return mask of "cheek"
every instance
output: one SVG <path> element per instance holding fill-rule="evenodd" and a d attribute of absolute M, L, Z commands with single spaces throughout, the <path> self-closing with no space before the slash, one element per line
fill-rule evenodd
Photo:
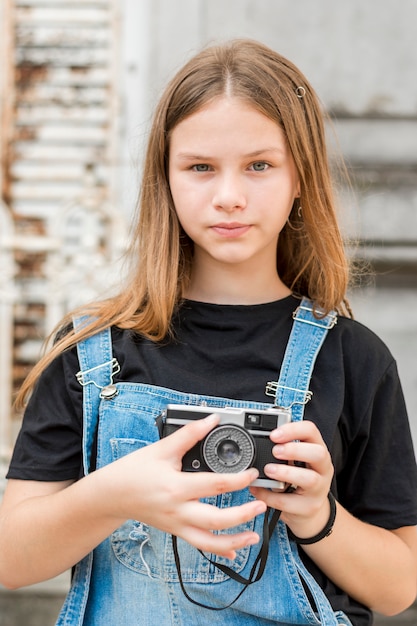
<path fill-rule="evenodd" d="M 175 206 L 186 206 L 190 202 L 194 195 L 192 187 L 185 181 L 180 179 L 176 176 L 172 176 L 169 180 L 170 189 L 171 193 Z"/>
<path fill-rule="evenodd" d="M 178 193 L 178 189 L 172 189 L 171 192 L 175 210 L 178 218 L 181 224 L 189 219 L 189 215 L 191 211 L 192 202 L 192 198 L 188 194 Z"/>
<path fill-rule="evenodd" d="M 193 225 L 196 224 L 196 214 L 195 205 L 192 200 L 189 196 L 185 198 L 182 194 L 175 194 L 174 192 L 173 196 L 174 205 L 178 221 L 186 234 L 190 235 L 193 231 Z"/>
<path fill-rule="evenodd" d="M 174 180 L 170 186 L 171 194 L 176 212 L 179 220 L 185 230 L 202 214 L 202 208 L 206 205 L 206 201 L 202 196 L 201 190 L 196 189 L 194 186 L 184 181 L 176 181 Z"/>

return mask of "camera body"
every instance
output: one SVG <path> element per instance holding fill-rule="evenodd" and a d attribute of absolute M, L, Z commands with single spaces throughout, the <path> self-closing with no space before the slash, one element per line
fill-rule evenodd
<path fill-rule="evenodd" d="M 259 476 L 252 485 L 272 488 L 282 492 L 286 487 L 286 483 L 269 479 L 264 472 L 264 466 L 268 463 L 286 463 L 275 458 L 272 453 L 273 443 L 269 438 L 270 432 L 283 424 L 291 421 L 291 410 L 275 407 L 263 410 L 230 407 L 220 408 L 215 407 L 168 404 L 165 410 L 160 417 L 159 424 L 161 437 L 168 436 L 186 424 L 194 420 L 200 419 L 214 413 L 220 416 L 219 424 L 210 431 L 203 440 L 199 442 L 185 454 L 182 460 L 182 471 L 190 472 L 209 471 L 217 473 L 236 473 L 254 466 L 259 472 Z"/>

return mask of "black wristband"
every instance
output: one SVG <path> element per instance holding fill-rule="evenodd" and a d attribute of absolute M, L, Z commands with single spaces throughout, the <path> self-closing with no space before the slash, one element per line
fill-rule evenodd
<path fill-rule="evenodd" d="M 336 516 L 336 502 L 333 494 L 329 491 L 328 498 L 330 505 L 330 513 L 329 518 L 326 524 L 322 530 L 317 534 L 312 537 L 308 538 L 298 538 L 287 526 L 287 531 L 288 537 L 296 543 L 302 545 L 308 545 L 316 543 L 320 541 L 324 538 L 329 536 L 332 532 Z"/>

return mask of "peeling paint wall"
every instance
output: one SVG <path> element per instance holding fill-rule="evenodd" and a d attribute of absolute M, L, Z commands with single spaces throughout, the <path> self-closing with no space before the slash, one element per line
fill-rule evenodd
<path fill-rule="evenodd" d="M 117 159 L 119 105 L 117 69 L 120 42 L 118 4 L 117 0 L 6 0 L 3 16 L 3 32 L 8 41 L 3 47 L 5 57 L 2 63 L 7 72 L 7 84 L 2 84 L 2 198 L 3 228 L 0 254 L 9 255 L 13 268 L 13 293 L 4 276 L 0 275 L 0 295 L 10 310 L 9 321 L 3 320 L 2 342 L 8 341 L 5 328 L 10 321 L 9 334 L 12 352 L 12 376 L 1 376 L 0 395 L 3 399 L 0 420 L 3 451 L 12 443 L 20 418 L 14 415 L 10 423 L 11 398 L 32 365 L 39 357 L 43 340 L 68 307 L 95 296 L 99 288 L 100 268 L 110 262 L 123 246 L 123 225 L 116 211 L 114 171 Z"/>
<path fill-rule="evenodd" d="M 5 199 L 22 225 L 35 220 L 43 220 L 55 212 L 57 203 L 80 192 L 86 184 L 105 186 L 110 155 L 113 115 L 115 78 L 113 71 L 115 28 L 112 2 L 108 0 L 91 2 L 43 2 L 39 0 L 15 0 L 14 17 L 14 62 L 15 72 L 14 121 L 8 163 L 9 186 L 5 190 Z"/>

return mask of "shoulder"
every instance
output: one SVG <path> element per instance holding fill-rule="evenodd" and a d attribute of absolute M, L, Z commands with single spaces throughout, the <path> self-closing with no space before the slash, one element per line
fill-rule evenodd
<path fill-rule="evenodd" d="M 359 320 L 354 319 L 343 316 L 338 316 L 335 327 L 345 339 L 354 338 L 360 339 L 370 345 L 378 346 L 378 349 L 387 350 L 386 346 L 382 339 L 372 329 L 365 325 Z"/>
<path fill-rule="evenodd" d="M 327 344 L 328 350 L 332 352 L 333 358 L 340 358 L 346 367 L 353 367 L 357 370 L 365 370 L 371 367 L 376 376 L 380 376 L 395 363 L 392 353 L 384 341 L 372 330 L 360 322 L 346 317 L 340 316 L 335 327 L 329 333 Z"/>
<path fill-rule="evenodd" d="M 312 380 L 312 389 L 321 400 L 320 409 L 324 411 L 324 415 L 334 415 L 332 420 L 323 419 L 318 413 L 316 418 L 329 438 L 333 438 L 336 422 L 345 434 L 346 440 L 351 441 L 362 430 L 368 431 L 370 422 L 375 419 L 385 421 L 384 416 L 389 403 L 393 414 L 400 412 L 405 415 L 402 393 L 396 362 L 388 347 L 376 333 L 358 321 L 343 317 L 339 317 L 337 324 L 329 331 L 318 357 Z"/>

